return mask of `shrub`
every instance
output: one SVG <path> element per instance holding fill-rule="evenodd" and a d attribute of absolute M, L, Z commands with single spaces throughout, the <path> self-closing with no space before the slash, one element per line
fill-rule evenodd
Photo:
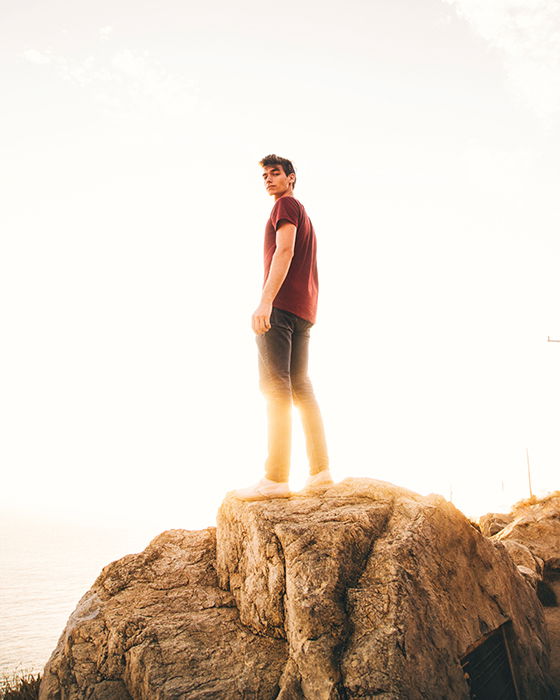
<path fill-rule="evenodd" d="M 36 675 L 30 674 L 18 676 L 6 677 L 0 679 L 0 700 L 37 700 L 39 692 L 39 687 L 41 679 L 40 673 Z"/>

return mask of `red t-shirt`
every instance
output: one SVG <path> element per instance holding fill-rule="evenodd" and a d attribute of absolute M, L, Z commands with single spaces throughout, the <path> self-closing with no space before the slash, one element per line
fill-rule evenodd
<path fill-rule="evenodd" d="M 265 229 L 264 252 L 264 279 L 265 283 L 269 273 L 272 257 L 276 248 L 276 232 L 281 222 L 289 222 L 297 227 L 294 254 L 287 275 L 273 302 L 273 306 L 292 313 L 315 324 L 318 298 L 318 277 L 316 257 L 316 238 L 313 226 L 302 204 L 295 197 L 285 196 L 276 201 Z"/>

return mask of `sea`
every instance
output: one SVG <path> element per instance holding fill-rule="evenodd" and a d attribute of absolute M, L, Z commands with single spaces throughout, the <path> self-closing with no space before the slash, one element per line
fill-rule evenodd
<path fill-rule="evenodd" d="M 80 599 L 89 589 L 105 565 L 127 554 L 143 550 L 160 531 L 145 526 L 111 527 L 101 524 L 82 525 L 45 518 L 2 514 L 0 518 L 0 679 L 41 672 L 54 649 L 69 617 Z"/>

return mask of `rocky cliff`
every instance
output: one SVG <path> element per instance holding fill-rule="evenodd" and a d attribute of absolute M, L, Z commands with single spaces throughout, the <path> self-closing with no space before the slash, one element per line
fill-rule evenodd
<path fill-rule="evenodd" d="M 74 611 L 45 670 L 39 698 L 43 700 L 163 700 L 223 698 L 318 699 L 351 698 L 457 700 L 469 698 L 474 654 L 488 641 L 502 639 L 512 671 L 511 683 L 520 698 L 548 699 L 555 696 L 548 677 L 548 641 L 542 608 L 533 589 L 520 574 L 505 547 L 482 536 L 461 513 L 439 496 L 422 497 L 386 483 L 364 479 L 348 479 L 320 495 L 247 503 L 228 496 L 220 508 L 216 529 L 166 532 L 154 539 L 143 553 L 128 556 L 107 566 Z"/>
<path fill-rule="evenodd" d="M 481 518 L 481 528 L 483 533 L 490 536 L 492 540 L 505 546 L 518 570 L 535 589 L 544 607 L 545 618 L 551 642 L 551 675 L 556 688 L 560 695 L 560 492 L 556 492 L 539 500 L 531 499 L 516 505 L 510 514 L 489 514 Z"/>
<path fill-rule="evenodd" d="M 494 539 L 501 542 L 515 541 L 524 545 L 546 566 L 553 568 L 560 562 L 560 493 L 557 492 L 541 500 L 516 507 L 513 512 L 506 519 L 504 526 L 495 532 Z"/>

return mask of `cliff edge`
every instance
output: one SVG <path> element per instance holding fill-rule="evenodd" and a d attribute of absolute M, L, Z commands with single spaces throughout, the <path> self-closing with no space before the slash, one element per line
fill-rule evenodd
<path fill-rule="evenodd" d="M 106 567 L 76 607 L 46 667 L 40 692 L 40 700 L 164 700 L 226 698 L 330 699 L 347 698 L 458 700 L 470 698 L 474 688 L 498 682 L 521 698 L 548 699 L 555 697 L 549 678 L 549 644 L 541 606 L 534 589 L 519 572 L 503 544 L 487 539 L 452 505 L 439 496 L 423 497 L 387 483 L 368 479 L 348 479 L 319 495 L 247 503 L 227 496 L 218 513 L 217 527 L 199 531 L 173 530 L 160 535 L 140 554 L 130 555 Z"/>

